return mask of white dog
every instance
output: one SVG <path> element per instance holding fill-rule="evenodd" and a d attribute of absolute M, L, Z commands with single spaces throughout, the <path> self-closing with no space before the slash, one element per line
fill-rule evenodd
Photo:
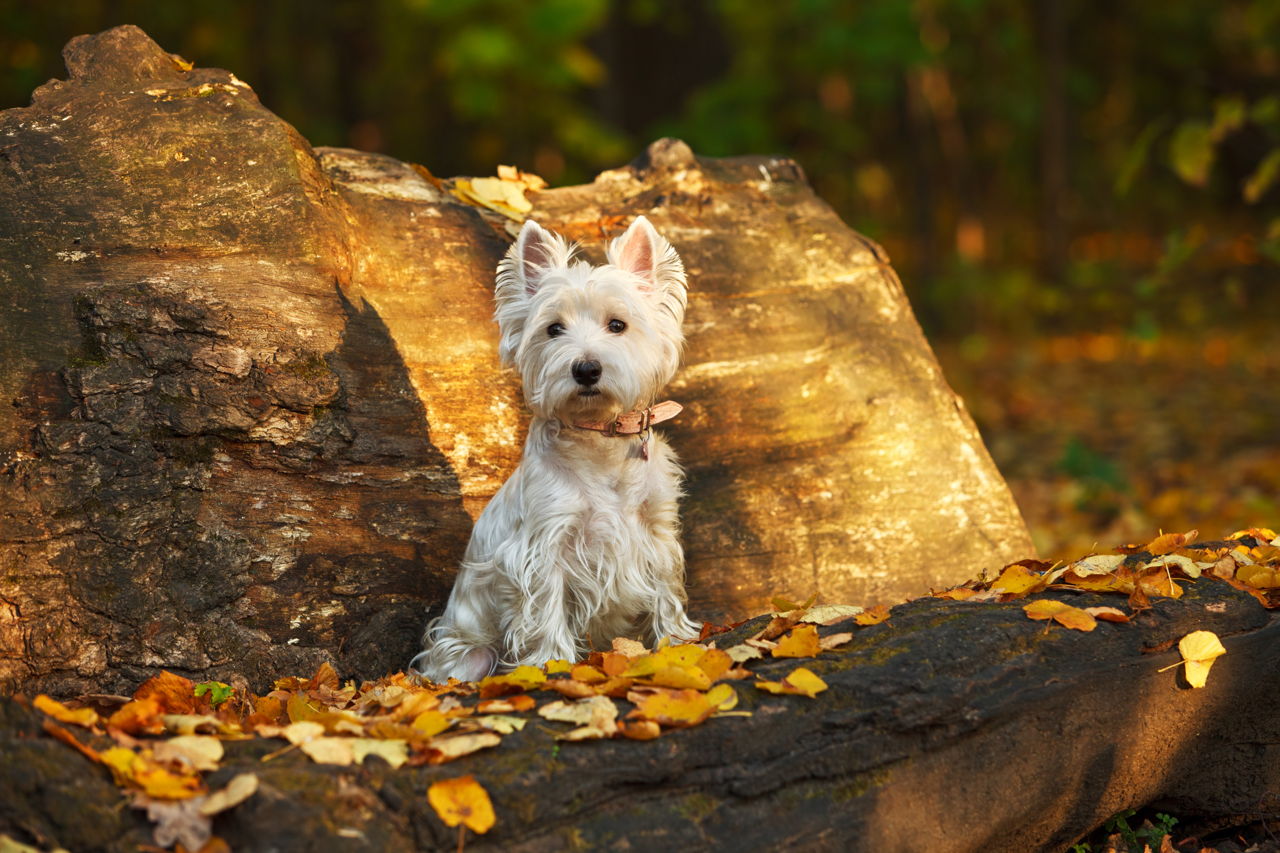
<path fill-rule="evenodd" d="M 578 658 L 595 642 L 608 644 L 614 637 L 696 637 L 700 631 L 685 614 L 684 565 L 676 514 L 682 475 L 675 455 L 650 425 L 679 413 L 678 403 L 653 403 L 678 366 L 683 340 L 681 327 L 687 300 L 684 270 L 677 253 L 641 216 L 606 251 L 607 264 L 597 267 L 573 259 L 574 247 L 528 220 L 497 270 L 496 296 L 501 359 L 519 371 L 532 417 L 521 464 L 480 515 L 444 613 L 429 625 L 410 669 L 437 683 L 452 677 L 474 681 L 502 667 Z"/>

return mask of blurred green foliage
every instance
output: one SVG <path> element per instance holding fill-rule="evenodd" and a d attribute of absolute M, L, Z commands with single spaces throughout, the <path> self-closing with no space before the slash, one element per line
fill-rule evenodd
<path fill-rule="evenodd" d="M 704 155 L 775 153 L 797 158 L 818 190 L 852 224 L 885 244 L 908 285 L 921 320 L 933 334 L 956 335 L 1107 327 L 1149 337 L 1171 328 L 1233 323 L 1245 306 L 1253 318 L 1279 306 L 1274 284 L 1280 256 L 1280 0 L 1182 0 L 1176 3 L 1091 4 L 1054 0 L 340 0 L 325 3 L 191 0 L 181 3 L 135 0 L 0 0 L 0 106 L 21 106 L 44 79 L 63 74 L 57 51 L 72 35 L 135 22 L 166 48 L 198 64 L 230 68 L 315 144 L 355 146 L 426 164 L 439 174 L 491 174 L 498 163 L 513 163 L 563 184 L 627 160 L 657 135 L 679 135 Z"/>

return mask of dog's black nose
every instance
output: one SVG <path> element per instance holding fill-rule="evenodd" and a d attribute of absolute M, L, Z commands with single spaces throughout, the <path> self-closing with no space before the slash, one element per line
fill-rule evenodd
<path fill-rule="evenodd" d="M 599 380 L 602 373 L 602 368 L 598 361 L 591 360 L 578 362 L 572 365 L 572 375 L 577 383 L 584 386 L 594 386 Z"/>

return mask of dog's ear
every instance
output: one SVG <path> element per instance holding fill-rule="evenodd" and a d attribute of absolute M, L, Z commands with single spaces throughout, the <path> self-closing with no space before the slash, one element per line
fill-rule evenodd
<path fill-rule="evenodd" d="M 637 218 L 620 237 L 614 240 L 607 250 L 606 255 L 611 264 L 632 274 L 641 279 L 646 290 L 655 289 L 657 285 L 656 267 L 666 243 L 643 214 Z"/>
<path fill-rule="evenodd" d="M 559 247 L 553 235 L 532 220 L 526 220 L 518 236 L 514 249 L 515 271 L 526 293 L 530 295 L 536 292 L 547 269 L 553 265 L 556 251 Z"/>

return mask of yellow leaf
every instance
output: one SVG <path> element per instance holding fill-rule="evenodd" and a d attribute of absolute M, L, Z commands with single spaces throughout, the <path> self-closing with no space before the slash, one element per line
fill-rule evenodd
<path fill-rule="evenodd" d="M 690 689 L 680 690 L 652 687 L 639 689 L 629 693 L 627 697 L 637 707 L 628 717 L 647 719 L 667 726 L 678 727 L 692 726 L 703 722 L 716 708 L 708 699 L 706 694 Z"/>
<path fill-rule="evenodd" d="M 491 800 L 487 792 L 471 775 L 433 783 L 428 790 L 429 803 L 446 826 L 453 827 L 462 824 L 478 834 L 484 834 L 494 825 L 496 818 Z"/>
<path fill-rule="evenodd" d="M 1096 626 L 1096 620 L 1094 616 L 1083 610 L 1052 599 L 1040 599 L 1023 606 L 1024 612 L 1030 618 L 1036 620 L 1047 620 L 1051 619 L 1068 628 L 1084 631 L 1092 631 Z"/>
<path fill-rule="evenodd" d="M 964 587 L 958 587 L 951 589 L 933 593 L 933 597 L 959 601 L 964 601 L 976 595 L 976 591 L 972 589 Z"/>
<path fill-rule="evenodd" d="M 448 728 L 451 721 L 444 713 L 434 710 L 427 710 L 415 717 L 410 726 L 420 731 L 429 737 L 433 737 Z"/>
<path fill-rule="evenodd" d="M 368 755 L 376 755 L 383 759 L 393 768 L 399 768 L 408 760 L 408 746 L 405 740 L 391 739 L 353 738 L 349 739 L 355 763 L 362 763 Z"/>
<path fill-rule="evenodd" d="M 1001 574 L 991 585 L 991 591 L 1018 596 L 1023 595 L 1038 588 L 1043 583 L 1043 577 L 1037 573 L 1020 564 L 1013 564 L 1006 567 Z"/>
<path fill-rule="evenodd" d="M 562 659 L 555 659 L 547 661 L 545 665 L 545 672 L 548 674 L 556 674 L 567 673 L 571 671 L 572 665 L 569 661 Z"/>
<path fill-rule="evenodd" d="M 123 747 L 114 747 L 99 754 L 99 760 L 110 769 L 118 784 L 140 789 L 153 798 L 170 800 L 191 798 L 202 792 L 200 776 L 192 774 L 179 774 L 171 772 L 145 756 Z"/>
<path fill-rule="evenodd" d="M 648 683 L 659 686 L 681 689 L 706 690 L 711 686 L 711 680 L 704 672 L 697 668 L 686 668 L 670 666 L 660 669 L 647 679 Z"/>
<path fill-rule="evenodd" d="M 545 684 L 547 679 L 546 675 L 540 668 L 526 665 L 517 667 L 511 672 L 506 674 L 486 677 L 479 682 L 481 698 L 491 698 L 538 688 Z"/>
<path fill-rule="evenodd" d="M 72 709 L 44 694 L 39 694 L 33 701 L 34 707 L 58 721 L 82 726 L 87 728 L 96 725 L 99 721 L 98 714 L 91 708 Z"/>
<path fill-rule="evenodd" d="M 596 667 L 586 664 L 578 664 L 573 667 L 570 673 L 571 678 L 582 683 L 591 684 L 602 682 L 606 680 L 608 676 Z"/>
<path fill-rule="evenodd" d="M 816 625 L 810 624 L 802 624 L 794 628 L 789 634 L 782 638 L 771 652 L 773 657 L 787 658 L 812 657 L 819 654 L 820 649 Z"/>
<path fill-rule="evenodd" d="M 1179 649 L 1183 658 L 1186 679 L 1193 688 L 1200 688 L 1205 686 L 1207 675 L 1214 661 L 1227 651 L 1215 633 L 1205 630 L 1199 630 L 1184 636 L 1179 643 Z"/>
<path fill-rule="evenodd" d="M 706 701 L 720 711 L 727 711 L 733 709 L 738 703 L 738 695 L 730 684 L 720 683 L 706 693 Z"/>
<path fill-rule="evenodd" d="M 1280 588 L 1280 570 L 1273 567 L 1255 564 L 1240 567 L 1236 573 L 1236 579 L 1255 588 L 1265 589 Z"/>
<path fill-rule="evenodd" d="M 799 667 L 779 682 L 758 681 L 754 684 L 758 688 L 776 694 L 803 695 L 811 698 L 815 697 L 817 693 L 827 689 L 828 685 L 818 676 L 804 667 Z"/>
<path fill-rule="evenodd" d="M 731 656 L 723 650 L 713 648 L 707 650 L 703 656 L 698 660 L 697 666 L 713 683 L 723 677 L 733 666 L 734 662 Z"/>

